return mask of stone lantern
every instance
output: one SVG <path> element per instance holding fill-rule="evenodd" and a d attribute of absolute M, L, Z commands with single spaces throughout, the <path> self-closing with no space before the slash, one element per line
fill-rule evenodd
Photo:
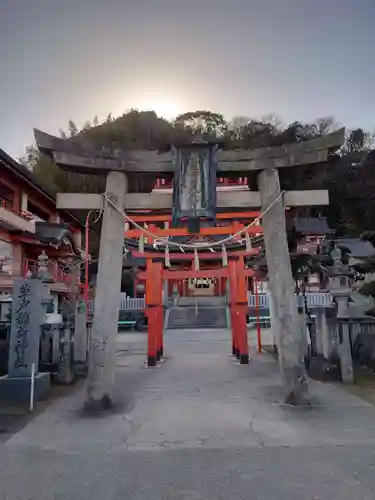
<path fill-rule="evenodd" d="M 53 283 L 53 278 L 48 268 L 48 256 L 45 251 L 44 248 L 42 252 L 38 257 L 37 260 L 37 278 L 40 279 L 45 283 Z"/>
<path fill-rule="evenodd" d="M 337 305 L 337 317 L 348 317 L 348 306 L 351 290 L 350 283 L 352 274 L 347 265 L 344 265 L 341 260 L 341 250 L 335 246 L 331 253 L 331 257 L 333 261 L 332 267 L 329 271 L 329 290 L 333 298 Z"/>
<path fill-rule="evenodd" d="M 329 290 L 336 305 L 337 310 L 338 349 L 340 360 L 342 381 L 346 383 L 353 383 L 353 368 L 349 320 L 348 307 L 350 299 L 351 287 L 350 288 L 351 272 L 347 265 L 343 264 L 341 258 L 341 251 L 335 246 L 331 252 L 333 263 L 332 267 L 329 272 Z"/>

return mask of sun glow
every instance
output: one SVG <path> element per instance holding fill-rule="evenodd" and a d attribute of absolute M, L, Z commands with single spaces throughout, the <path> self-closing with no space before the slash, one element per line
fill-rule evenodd
<path fill-rule="evenodd" d="M 170 120 L 176 118 L 182 111 L 182 107 L 177 103 L 171 100 L 165 99 L 155 99 L 155 101 L 143 104 L 137 107 L 137 109 L 141 110 L 154 111 L 160 117 Z"/>

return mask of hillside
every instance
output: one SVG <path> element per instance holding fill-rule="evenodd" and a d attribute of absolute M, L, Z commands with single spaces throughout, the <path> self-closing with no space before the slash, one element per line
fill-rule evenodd
<path fill-rule="evenodd" d="M 263 147 L 301 141 L 330 133 L 338 127 L 332 118 L 321 118 L 310 124 L 304 124 L 297 121 L 285 127 L 277 116 L 270 116 L 260 120 L 252 120 L 246 117 L 236 117 L 228 123 L 221 114 L 204 111 L 189 112 L 179 116 L 173 123 L 159 117 L 152 111 L 141 112 L 132 110 L 115 119 L 110 114 L 102 124 L 95 118 L 92 123 L 87 122 L 81 130 L 72 122 L 68 122 L 68 132 L 61 132 L 62 137 L 69 141 L 78 141 L 89 147 L 95 147 L 109 154 L 116 154 L 116 150 L 127 149 L 166 150 L 173 144 L 184 143 L 196 137 L 219 140 L 222 147 L 227 149 Z M 328 163 L 318 168 L 304 167 L 290 171 L 283 171 L 281 178 L 282 187 L 290 189 L 330 189 L 330 205 L 318 212 L 328 217 L 330 225 L 340 233 L 357 234 L 375 228 L 375 178 L 373 171 L 375 164 L 375 152 L 371 151 L 372 136 L 361 129 L 349 131 L 346 143 L 342 150 L 333 154 Z M 31 145 L 22 160 L 48 188 L 55 192 L 60 191 L 100 192 L 103 188 L 103 180 L 91 176 L 62 172 Z M 143 189 L 151 186 L 139 186 Z"/>

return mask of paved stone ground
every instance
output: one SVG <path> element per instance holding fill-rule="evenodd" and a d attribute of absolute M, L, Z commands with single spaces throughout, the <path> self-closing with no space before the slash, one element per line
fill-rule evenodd
<path fill-rule="evenodd" d="M 112 500 L 116 499 L 149 500 L 209 499 L 218 500 L 329 500 L 374 500 L 375 493 L 375 410 L 372 406 L 334 386 L 310 382 L 315 404 L 311 407 L 295 409 L 282 405 L 277 365 L 271 356 L 254 354 L 250 366 L 241 366 L 229 356 L 228 332 L 220 330 L 188 331 L 179 330 L 167 332 L 166 349 L 168 357 L 158 369 L 144 369 L 144 336 L 140 334 L 123 334 L 119 336 L 117 362 L 117 408 L 110 416 L 87 419 L 81 411 L 83 393 L 79 391 L 56 402 L 0 447 L 0 500 Z"/>

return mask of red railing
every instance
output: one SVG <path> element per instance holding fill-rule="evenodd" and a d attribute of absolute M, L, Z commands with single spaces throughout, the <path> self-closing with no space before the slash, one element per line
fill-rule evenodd
<path fill-rule="evenodd" d="M 30 212 L 26 211 L 22 211 L 15 207 L 15 205 L 13 201 L 5 199 L 0 197 L 0 207 L 5 209 L 20 217 L 27 220 L 31 220 L 35 218 L 35 216 Z"/>
<path fill-rule="evenodd" d="M 154 189 L 163 189 L 172 188 L 173 184 L 173 182 L 172 180 L 168 180 L 161 178 L 157 178 L 154 187 Z"/>
<path fill-rule="evenodd" d="M 0 207 L 10 211 L 18 215 L 17 211 L 15 210 L 14 209 L 13 201 L 5 199 L 0 197 Z"/>
<path fill-rule="evenodd" d="M 219 177 L 217 179 L 217 184 L 220 185 L 226 186 L 247 185 L 248 181 L 247 177 L 240 177 L 231 179 L 227 178 Z M 174 181 L 161 178 L 157 178 L 155 182 L 154 189 L 163 189 L 172 188 L 173 184 L 173 182 Z"/>
<path fill-rule="evenodd" d="M 227 185 L 233 186 L 234 185 L 246 185 L 248 184 L 248 180 L 247 177 L 243 177 L 233 178 L 234 179 L 220 177 L 218 178 L 217 179 L 217 184 L 224 185 L 224 186 Z"/>

